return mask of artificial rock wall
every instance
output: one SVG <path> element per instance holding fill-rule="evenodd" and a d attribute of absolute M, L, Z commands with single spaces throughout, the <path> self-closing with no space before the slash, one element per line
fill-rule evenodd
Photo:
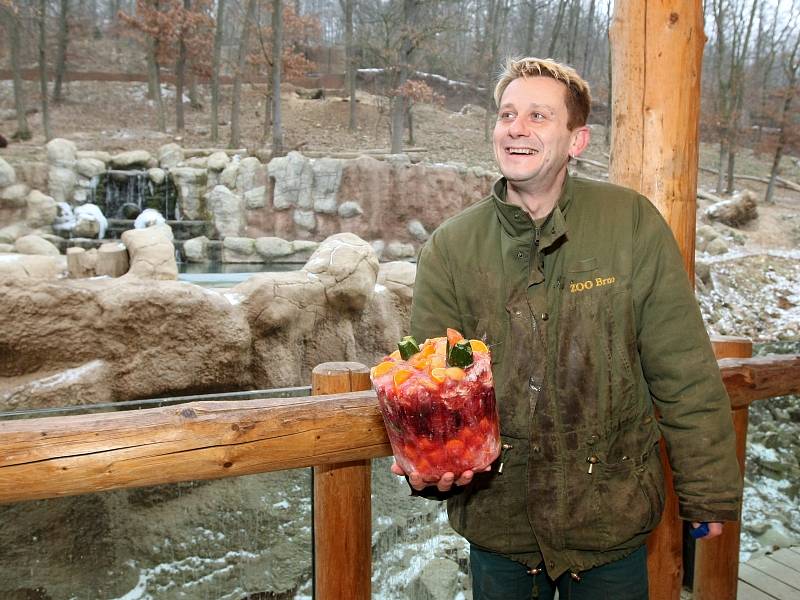
<path fill-rule="evenodd" d="M 140 150 L 111 155 L 105 152 L 81 151 L 70 140 L 54 139 L 47 144 L 47 163 L 19 162 L 15 166 L 0 158 L 0 245 L 0 251 L 13 252 L 15 241 L 26 234 L 52 235 L 60 201 L 75 207 L 91 201 L 98 178 L 104 173 L 134 171 L 145 173 L 150 186 L 161 186 L 167 176 L 174 183 L 180 220 L 207 220 L 211 225 L 211 239 L 241 238 L 252 240 L 265 237 L 318 242 L 335 233 L 350 232 L 372 243 L 381 259 L 412 257 L 431 231 L 444 220 L 487 194 L 495 175 L 482 169 L 450 165 L 412 164 L 406 155 L 391 155 L 382 161 L 365 155 L 356 159 L 308 158 L 296 151 L 264 163 L 254 156 L 230 155 L 224 151 L 189 156 L 178 144 L 163 145 L 155 156 Z M 71 237 L 97 237 L 99 228 L 80 223 Z M 244 242 L 231 245 L 230 260 L 248 260 L 248 254 L 235 251 L 249 244 Z M 263 261 L 253 253 L 253 262 Z"/>

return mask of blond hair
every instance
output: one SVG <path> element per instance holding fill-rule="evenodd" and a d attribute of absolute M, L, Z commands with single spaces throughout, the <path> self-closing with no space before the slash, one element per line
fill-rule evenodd
<path fill-rule="evenodd" d="M 566 99 L 566 105 L 568 112 L 568 121 L 567 126 L 569 130 L 586 125 L 591 106 L 591 97 L 589 84 L 573 68 L 559 63 L 551 59 L 541 59 L 533 57 L 528 57 L 519 59 L 508 58 L 498 79 L 494 92 L 495 105 L 499 107 L 502 96 L 508 85 L 514 80 L 521 77 L 549 77 L 564 83 L 567 90 Z"/>

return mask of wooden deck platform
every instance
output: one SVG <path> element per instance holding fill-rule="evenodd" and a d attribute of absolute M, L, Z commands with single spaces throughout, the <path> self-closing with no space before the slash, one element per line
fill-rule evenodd
<path fill-rule="evenodd" d="M 753 559 L 745 563 L 740 564 L 737 596 L 737 600 L 800 600 L 800 546 L 791 548 L 783 548 L 771 554 Z"/>

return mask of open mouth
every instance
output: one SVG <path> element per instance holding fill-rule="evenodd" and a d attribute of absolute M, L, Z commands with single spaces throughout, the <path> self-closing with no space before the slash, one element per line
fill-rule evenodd
<path fill-rule="evenodd" d="M 532 148 L 516 147 L 506 147 L 506 153 L 512 155 L 533 155 L 538 154 L 538 150 Z"/>

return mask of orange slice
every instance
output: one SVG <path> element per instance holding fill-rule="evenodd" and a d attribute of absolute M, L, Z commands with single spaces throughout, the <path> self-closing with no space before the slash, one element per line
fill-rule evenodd
<path fill-rule="evenodd" d="M 434 354 L 436 350 L 436 348 L 434 344 L 423 344 L 420 353 L 422 356 L 426 357 L 430 356 Z"/>
<path fill-rule="evenodd" d="M 405 369 L 400 369 L 393 374 L 393 379 L 395 386 L 399 386 L 407 380 L 412 375 L 412 371 Z"/>
<path fill-rule="evenodd" d="M 470 339 L 470 345 L 474 353 L 475 352 L 488 353 L 488 348 L 484 342 L 480 340 L 476 339 Z"/>
<path fill-rule="evenodd" d="M 445 370 L 447 377 L 453 380 L 458 381 L 462 380 L 466 375 L 465 371 L 461 368 L 457 367 L 450 367 Z"/>
<path fill-rule="evenodd" d="M 444 382 L 447 377 L 447 372 L 446 374 L 447 369 L 439 367 L 441 368 L 436 368 L 432 369 L 431 373 L 431 377 L 436 381 L 440 383 Z"/>
<path fill-rule="evenodd" d="M 395 365 L 395 363 L 391 361 L 384 361 L 372 368 L 372 372 L 371 375 L 373 379 L 380 377 L 384 375 L 390 371 Z"/>
<path fill-rule="evenodd" d="M 389 354 L 389 357 L 396 360 L 400 360 L 401 358 L 401 356 L 399 350 L 396 350 Z"/>

